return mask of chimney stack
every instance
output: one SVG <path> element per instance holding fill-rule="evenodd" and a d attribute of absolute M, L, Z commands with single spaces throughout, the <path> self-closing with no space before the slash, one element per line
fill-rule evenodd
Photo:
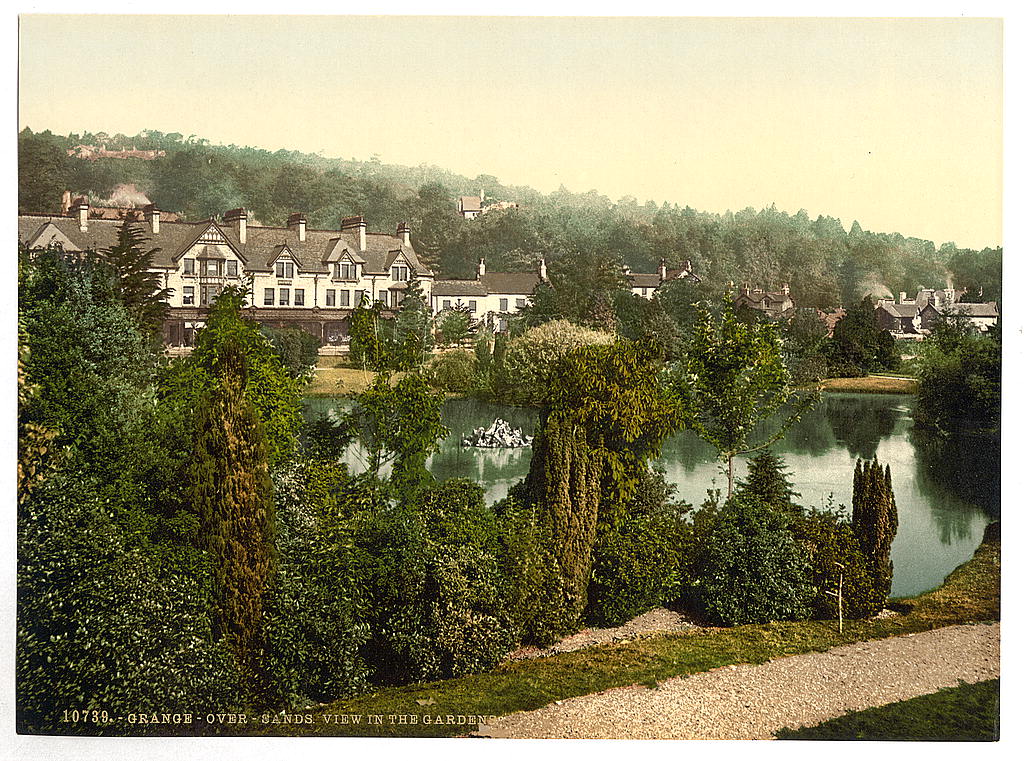
<path fill-rule="evenodd" d="M 87 199 L 83 196 L 75 199 L 70 208 L 71 215 L 78 217 L 79 228 L 81 232 L 87 232 L 88 228 L 88 222 L 89 204 Z"/>
<path fill-rule="evenodd" d="M 405 222 L 400 222 L 398 225 L 396 234 L 402 239 L 402 245 L 405 247 L 410 247 L 411 245 L 410 239 L 411 229 L 409 225 Z"/>
<path fill-rule="evenodd" d="M 296 212 L 289 216 L 287 222 L 287 227 L 291 230 L 296 230 L 297 232 L 299 242 L 305 242 L 306 238 L 306 219 L 304 214 L 300 212 Z"/>
<path fill-rule="evenodd" d="M 660 261 L 659 270 L 659 278 L 662 283 L 667 279 L 667 272 L 666 261 L 663 257 Z"/>
<path fill-rule="evenodd" d="M 154 235 L 158 235 L 160 231 L 160 211 L 153 202 L 144 207 L 143 212 L 144 210 L 145 219 L 151 224 L 151 230 Z"/>
<path fill-rule="evenodd" d="M 486 267 L 484 258 L 480 258 L 478 266 L 478 273 L 477 278 L 480 279 L 486 274 Z"/>
<path fill-rule="evenodd" d="M 784 283 L 781 288 L 781 292 L 784 296 L 788 297 L 790 293 L 790 291 L 788 283 Z"/>
<path fill-rule="evenodd" d="M 69 212 L 71 204 L 71 195 L 69 190 L 65 190 L 62 195 L 61 206 L 61 215 L 66 216 Z"/>
<path fill-rule="evenodd" d="M 228 224 L 233 224 L 235 228 L 240 243 L 244 245 L 247 239 L 246 232 L 246 228 L 247 214 L 244 208 L 238 208 L 226 212 L 223 216 L 223 221 Z"/>
<path fill-rule="evenodd" d="M 362 252 L 366 250 L 366 223 L 361 215 L 349 217 L 341 219 L 341 228 L 343 232 L 350 231 L 357 235 L 358 242 L 358 251 Z"/>
<path fill-rule="evenodd" d="M 547 271 L 545 259 L 541 255 L 539 262 L 539 276 L 542 281 L 547 281 Z"/>
<path fill-rule="evenodd" d="M 906 303 L 907 299 L 906 298 L 906 292 L 899 292 L 899 303 L 901 304 Z"/>

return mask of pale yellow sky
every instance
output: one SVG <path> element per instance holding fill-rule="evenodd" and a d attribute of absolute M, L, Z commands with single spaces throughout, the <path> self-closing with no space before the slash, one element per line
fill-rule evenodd
<path fill-rule="evenodd" d="M 36 16 L 21 16 L 19 125 L 61 133 L 102 130 L 130 134 L 146 128 L 197 135 L 218 143 L 294 149 L 362 160 L 376 154 L 385 162 L 438 165 L 471 176 L 486 173 L 547 192 L 558 187 L 683 204 L 714 212 L 775 204 L 780 209 L 838 216 L 847 227 L 856 218 L 864 228 L 977 247 L 1001 244 L 1002 102 L 1002 23 L 997 20 L 938 20 L 416 17 Z"/>

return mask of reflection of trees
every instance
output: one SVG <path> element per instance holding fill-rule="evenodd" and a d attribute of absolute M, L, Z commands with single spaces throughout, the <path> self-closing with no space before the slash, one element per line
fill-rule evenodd
<path fill-rule="evenodd" d="M 828 395 L 824 402 L 824 413 L 837 441 L 845 446 L 852 456 L 868 460 L 873 458 L 882 439 L 892 435 L 898 422 L 904 414 L 897 408 L 894 399 L 864 395 Z"/>
<path fill-rule="evenodd" d="M 965 502 L 978 506 L 992 517 L 999 518 L 1001 493 L 1000 464 L 1001 455 L 998 435 L 958 435 L 945 438 L 933 432 L 914 428 L 910 432 L 910 440 L 916 452 L 916 478 L 919 489 L 936 505 L 943 504 L 943 494 L 952 494 Z"/>
<path fill-rule="evenodd" d="M 664 442 L 661 453 L 657 460 L 664 463 L 671 463 L 673 467 L 680 467 L 687 473 L 692 473 L 697 467 L 717 460 L 717 451 L 691 431 L 684 431 L 669 438 Z"/>
<path fill-rule="evenodd" d="M 822 456 L 835 447 L 835 438 L 825 419 L 825 399 L 803 413 L 801 417 L 792 427 L 781 441 L 773 445 L 772 449 L 776 454 L 783 455 L 787 453 L 800 454 L 808 454 L 814 456 Z M 778 421 L 772 421 L 776 426 Z"/>

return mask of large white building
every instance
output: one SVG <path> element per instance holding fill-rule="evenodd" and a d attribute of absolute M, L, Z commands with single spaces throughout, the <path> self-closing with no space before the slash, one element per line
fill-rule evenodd
<path fill-rule="evenodd" d="M 294 325 L 317 335 L 324 344 L 340 344 L 347 335 L 350 312 L 366 298 L 396 309 L 412 282 L 418 282 L 426 295 L 430 293 L 434 275 L 418 258 L 410 241 L 410 228 L 403 222 L 393 234 L 369 233 L 362 217 L 343 218 L 340 230 L 310 230 L 302 213 L 291 214 L 285 227 L 250 226 L 244 208 L 226 212 L 220 221 L 212 218 L 198 222 L 161 222 L 159 209 L 146 207 L 142 224 L 148 240 L 146 246 L 158 249 L 151 265 L 163 277 L 163 286 L 171 290 L 169 315 L 165 323 L 164 338 L 169 345 L 191 345 L 195 330 L 205 325 L 206 311 L 226 285 L 248 285 L 251 316 L 274 326 Z M 71 207 L 69 216 L 27 215 L 19 217 L 19 240 L 32 248 L 58 244 L 70 252 L 108 248 L 115 244 L 121 220 L 91 219 L 87 202 L 78 198 Z"/>

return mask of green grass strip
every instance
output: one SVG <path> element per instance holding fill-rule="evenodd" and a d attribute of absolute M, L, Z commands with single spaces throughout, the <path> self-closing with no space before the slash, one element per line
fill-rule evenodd
<path fill-rule="evenodd" d="M 778 739 L 813 740 L 905 740 L 928 741 L 996 741 L 999 736 L 999 679 L 967 684 L 883 706 L 850 713 L 815 726 L 796 729 L 785 729 L 776 734 Z"/>

